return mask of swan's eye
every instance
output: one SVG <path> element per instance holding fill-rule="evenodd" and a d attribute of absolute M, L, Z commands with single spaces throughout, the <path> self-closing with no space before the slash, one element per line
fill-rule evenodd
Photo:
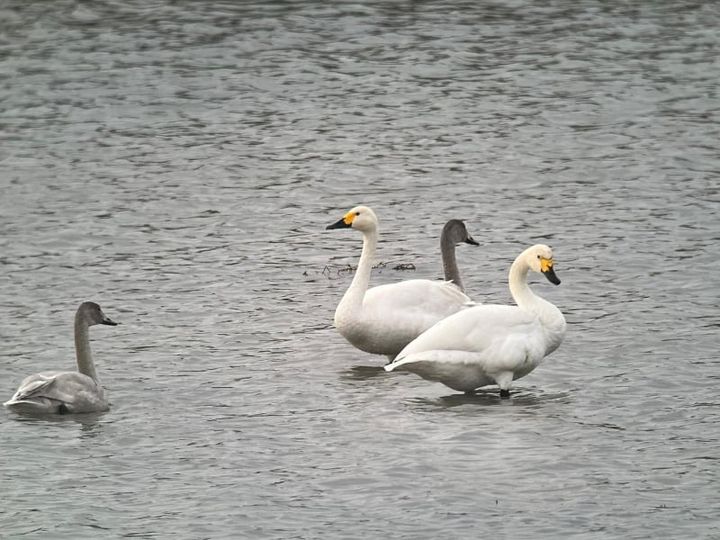
<path fill-rule="evenodd" d="M 360 212 L 356 212 L 355 215 L 355 216 L 359 216 L 360 214 Z"/>
<path fill-rule="evenodd" d="M 538 259 L 541 259 L 541 255 L 539 253 L 537 256 Z"/>

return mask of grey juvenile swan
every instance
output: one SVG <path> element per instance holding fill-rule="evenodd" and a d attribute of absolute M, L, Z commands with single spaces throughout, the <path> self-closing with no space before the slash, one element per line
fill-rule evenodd
<path fill-rule="evenodd" d="M 60 414 L 98 412 L 107 410 L 109 406 L 97 376 L 91 353 L 88 330 L 91 325 L 101 324 L 114 326 L 118 324 L 105 315 L 99 305 L 93 302 L 84 302 L 79 307 L 75 315 L 74 330 L 76 356 L 78 371 L 52 372 L 41 372 L 25 378 L 12 398 L 3 404 L 8 408 L 18 412 L 39 414 L 44 413 Z"/>
<path fill-rule="evenodd" d="M 443 228 L 441 236 L 441 250 L 445 280 L 453 282 L 460 290 L 464 292 L 464 287 L 461 280 L 460 275 L 455 256 L 455 249 L 456 245 L 462 242 L 477 246 L 479 245 L 469 234 L 463 221 L 456 219 L 452 219 L 447 222 Z"/>

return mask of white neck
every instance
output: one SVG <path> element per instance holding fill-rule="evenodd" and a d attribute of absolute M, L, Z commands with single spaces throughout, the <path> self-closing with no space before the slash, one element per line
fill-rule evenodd
<path fill-rule="evenodd" d="M 451 281 L 463 291 L 464 289 L 460 276 L 459 270 L 457 265 L 455 251 L 456 247 L 453 241 L 446 237 L 441 237 L 441 251 L 443 263 L 443 268 L 445 280 Z"/>
<path fill-rule="evenodd" d="M 378 236 L 377 230 L 373 230 L 368 232 L 363 232 L 363 247 L 362 252 L 355 275 L 350 286 L 347 290 L 338 306 L 337 311 L 360 313 L 362 306 L 363 299 L 369 285 L 370 277 L 377 244 Z"/>
<path fill-rule="evenodd" d="M 509 287 L 513 298 L 519 307 L 524 310 L 536 314 L 544 326 L 554 331 L 564 331 L 565 325 L 565 320 L 559 309 L 551 303 L 534 294 L 528 285 L 527 278 L 529 268 L 524 258 L 524 254 L 521 254 L 512 264 L 509 274 Z"/>
<path fill-rule="evenodd" d="M 91 377 L 93 380 L 98 381 L 98 379 L 93 362 L 89 340 L 89 328 L 87 322 L 81 314 L 77 313 L 75 319 L 74 331 L 76 355 L 76 359 L 79 372 Z"/>

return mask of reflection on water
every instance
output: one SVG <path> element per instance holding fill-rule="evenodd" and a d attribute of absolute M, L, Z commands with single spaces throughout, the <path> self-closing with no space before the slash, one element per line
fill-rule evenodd
<path fill-rule="evenodd" d="M 511 406 L 537 408 L 555 404 L 561 405 L 571 403 L 571 397 L 567 392 L 549 393 L 537 389 L 525 389 L 512 393 L 510 399 L 501 399 L 496 388 L 487 387 L 470 394 L 465 393 L 442 396 L 434 399 L 418 398 L 410 401 L 417 403 L 435 407 L 448 408 L 466 405 L 489 406 Z"/>
<path fill-rule="evenodd" d="M 487 387 L 478 390 L 474 393 L 459 393 L 435 397 L 408 397 L 403 402 L 419 406 L 421 410 L 430 411 L 440 409 L 447 409 L 466 406 L 478 408 L 479 413 L 482 414 L 481 410 L 485 407 L 516 407 L 530 412 L 546 410 L 559 406 L 567 405 L 572 403 L 572 396 L 567 392 L 548 392 L 538 388 L 521 388 L 511 393 L 511 397 L 507 399 L 500 398 L 497 387 Z M 448 390 L 438 384 L 436 388 L 442 391 Z"/>
<path fill-rule="evenodd" d="M 8 472 L 10 476 L 25 476 L 32 463 L 37 463 L 32 467 L 34 476 L 45 470 L 51 475 L 57 475 L 62 469 L 58 464 L 73 458 L 69 456 L 58 458 L 57 453 L 68 447 L 103 444 L 106 433 L 106 421 L 110 419 L 106 413 L 99 413 L 56 415 L 42 414 L 44 415 L 20 414 L 7 411 L 6 422 L 12 422 L 20 431 L 29 434 L 24 439 L 24 446 L 12 447 L 13 459 L 8 461 L 9 467 Z"/>
<path fill-rule="evenodd" d="M 0 97 L 1 103 L 0 294 L 0 390 L 7 400 L 24 376 L 43 370 L 72 368 L 72 313 L 80 301 L 93 299 L 124 323 L 113 336 L 91 336 L 98 369 L 113 405 L 102 417 L 21 418 L 2 410 L 4 503 L 0 529 L 7 538 L 85 538 L 129 536 L 187 538 L 314 538 L 326 536 L 422 538 L 459 537 L 485 530 L 516 539 L 602 535 L 615 538 L 709 538 L 719 535 L 718 468 L 711 466 L 720 440 L 717 389 L 717 242 L 720 237 L 718 69 L 719 15 L 713 3 L 671 2 L 478 3 L 154 2 L 104 0 L 79 5 L 8 0 L 0 8 Z M 508 265 L 529 243 L 551 243 L 563 283 L 557 288 L 533 278 L 532 288 L 565 311 L 569 331 L 561 348 L 515 386 L 511 400 L 500 400 L 492 386 L 468 397 L 410 375 L 384 373 L 386 358 L 358 353 L 333 330 L 332 316 L 358 262 L 361 241 L 328 235 L 325 226 L 355 204 L 370 204 L 378 213 L 382 234 L 371 284 L 442 276 L 437 235 L 448 218 L 466 219 L 481 247 L 461 253 L 467 294 L 482 303 L 508 303 Z"/>
<path fill-rule="evenodd" d="M 100 420 L 108 413 L 67 414 L 69 415 L 39 414 L 34 415 L 26 414 L 17 414 L 8 411 L 8 416 L 14 420 L 23 423 L 31 425 L 35 424 L 39 425 L 50 424 L 75 424 L 80 427 L 80 431 L 83 437 L 91 437 L 97 434 L 102 429 Z"/>
<path fill-rule="evenodd" d="M 389 376 L 382 365 L 378 366 L 359 366 L 352 366 L 345 370 L 342 375 L 344 379 L 364 381 L 367 380 L 371 380 L 377 377 Z"/>

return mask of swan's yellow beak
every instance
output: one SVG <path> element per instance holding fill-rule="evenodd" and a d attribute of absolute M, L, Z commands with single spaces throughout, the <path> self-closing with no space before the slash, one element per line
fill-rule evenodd
<path fill-rule="evenodd" d="M 326 229 L 330 229 L 347 228 L 351 227 L 354 220 L 357 214 L 353 212 L 347 212 L 341 219 L 336 222 L 332 224 L 327 226 Z"/>
<path fill-rule="evenodd" d="M 541 257 L 540 260 L 541 271 L 550 282 L 558 286 L 561 282 L 554 272 L 553 265 L 554 264 L 552 258 L 547 258 Z"/>
<path fill-rule="evenodd" d="M 350 211 L 343 216 L 343 221 L 347 226 L 351 226 L 355 218 L 358 214 L 354 212 Z"/>

